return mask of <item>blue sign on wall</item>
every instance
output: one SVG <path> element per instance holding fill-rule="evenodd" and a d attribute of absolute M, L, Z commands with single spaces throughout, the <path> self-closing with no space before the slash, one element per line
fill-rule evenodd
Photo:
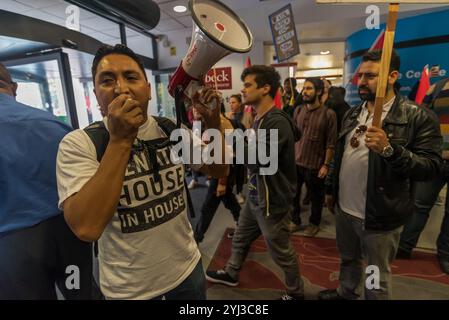
<path fill-rule="evenodd" d="M 449 10 L 444 10 L 439 12 L 421 15 L 409 18 L 399 20 L 397 26 L 395 40 L 395 47 L 398 46 L 397 51 L 401 59 L 400 77 L 399 82 L 401 86 L 401 95 L 408 96 L 414 86 L 420 79 L 422 71 L 425 65 L 431 66 L 436 65 L 440 65 L 440 72 L 438 77 L 431 78 L 431 84 L 444 77 L 449 77 Z M 386 24 L 380 26 L 380 30 L 362 30 L 351 35 L 346 42 L 346 55 L 349 56 L 361 50 L 368 50 Z M 361 61 L 361 55 L 353 58 L 349 58 L 345 63 L 345 81 L 347 92 L 346 99 L 350 105 L 355 105 L 360 102 L 356 86 L 349 83 L 353 75 Z"/>

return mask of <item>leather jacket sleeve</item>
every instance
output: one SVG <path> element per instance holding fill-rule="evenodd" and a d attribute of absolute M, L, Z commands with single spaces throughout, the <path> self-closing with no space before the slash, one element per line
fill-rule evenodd
<path fill-rule="evenodd" d="M 442 139 L 440 132 L 439 124 L 435 116 L 427 109 L 413 105 L 409 105 L 410 110 L 413 115 L 408 117 L 412 135 L 410 138 L 410 143 L 406 146 L 391 143 L 394 149 L 394 154 L 389 158 L 385 159 L 394 171 L 398 174 L 409 178 L 416 181 L 422 181 L 431 179 L 439 174 L 442 163 L 441 153 Z"/>

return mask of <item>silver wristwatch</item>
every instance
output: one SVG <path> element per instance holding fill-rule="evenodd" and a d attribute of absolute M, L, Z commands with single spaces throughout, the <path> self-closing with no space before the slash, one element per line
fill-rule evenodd
<path fill-rule="evenodd" d="M 394 152 L 394 150 L 390 143 L 388 145 L 384 147 L 382 151 L 381 156 L 385 158 L 388 158 L 392 156 Z"/>

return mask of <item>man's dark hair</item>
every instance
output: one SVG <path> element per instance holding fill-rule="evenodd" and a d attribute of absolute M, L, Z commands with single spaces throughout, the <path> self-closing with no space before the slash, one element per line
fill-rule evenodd
<path fill-rule="evenodd" d="M 324 84 L 323 80 L 319 77 L 310 77 L 305 79 L 304 83 L 306 82 L 310 82 L 313 84 L 315 91 L 316 92 L 321 91 L 318 97 L 321 98 L 324 93 Z"/>
<path fill-rule="evenodd" d="M 288 82 L 289 83 L 291 82 L 292 89 L 295 89 L 297 85 L 297 81 L 296 78 L 290 77 L 291 78 L 287 78 L 284 80 L 284 84 Z"/>
<path fill-rule="evenodd" d="M 344 99 L 345 97 L 346 91 L 344 87 L 337 87 L 333 86 L 329 88 L 329 92 L 328 93 L 330 98 L 331 96 L 334 101 L 335 99 L 334 103 L 344 103 Z"/>
<path fill-rule="evenodd" d="M 234 94 L 230 96 L 230 98 L 234 98 L 240 103 L 242 103 L 242 98 L 241 94 Z"/>
<path fill-rule="evenodd" d="M 346 94 L 346 90 L 345 88 L 340 86 L 340 87 L 333 86 L 329 88 L 329 93 L 330 95 L 331 91 L 333 92 L 337 92 L 342 96 L 344 97 Z"/>
<path fill-rule="evenodd" d="M 380 62 L 381 60 L 382 54 L 382 50 L 373 50 L 375 51 L 370 51 L 364 54 L 362 58 L 363 63 L 364 62 L 371 61 L 376 62 Z M 391 58 L 390 67 L 390 72 L 397 71 L 399 71 L 400 67 L 400 58 L 396 51 L 393 49 Z"/>
<path fill-rule="evenodd" d="M 269 95 L 274 99 L 278 90 L 280 86 L 280 76 L 278 72 L 274 68 L 270 66 L 258 65 L 254 65 L 247 68 L 242 72 L 241 78 L 242 82 L 249 75 L 255 75 L 255 81 L 257 84 L 257 89 L 265 85 L 270 85 L 271 89 Z"/>
<path fill-rule="evenodd" d="M 92 71 L 92 77 L 95 84 L 95 78 L 97 71 L 98 66 L 101 60 L 106 56 L 112 54 L 118 54 L 125 55 L 129 57 L 134 60 L 142 71 L 146 80 L 148 81 L 145 71 L 144 65 L 140 58 L 130 49 L 126 46 L 121 44 L 116 44 L 115 46 L 105 45 L 101 46 L 97 51 L 94 58 L 91 71 Z"/>

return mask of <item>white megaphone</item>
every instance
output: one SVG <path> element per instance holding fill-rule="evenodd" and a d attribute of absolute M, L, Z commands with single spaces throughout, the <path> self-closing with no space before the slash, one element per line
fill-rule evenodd
<path fill-rule="evenodd" d="M 243 21 L 227 6 L 216 0 L 189 0 L 189 9 L 194 21 L 193 26 L 192 39 L 187 53 L 180 65 L 172 76 L 168 86 L 168 90 L 171 96 L 176 97 L 180 94 L 192 98 L 196 93 L 202 89 L 202 78 L 220 59 L 232 53 L 244 53 L 250 51 L 253 43 L 253 38 L 249 29 Z"/>

